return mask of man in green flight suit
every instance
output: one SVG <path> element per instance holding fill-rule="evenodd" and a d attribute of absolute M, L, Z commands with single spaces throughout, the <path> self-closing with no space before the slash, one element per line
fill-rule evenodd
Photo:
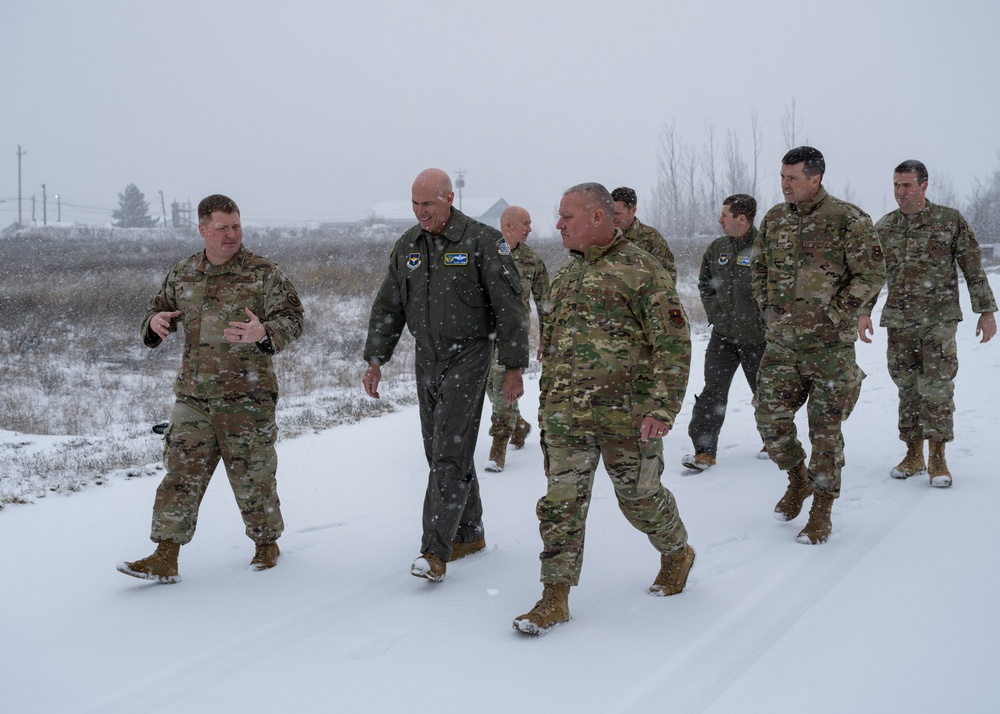
<path fill-rule="evenodd" d="M 421 554 L 411 566 L 411 574 L 438 583 L 446 577 L 446 563 L 486 548 L 478 480 L 473 462 L 495 336 L 499 361 L 505 368 L 501 388 L 508 405 L 523 395 L 522 371 L 528 364 L 528 328 L 517 270 L 501 233 L 468 217 L 453 207 L 454 193 L 449 176 L 441 169 L 427 169 L 419 174 L 412 185 L 412 207 L 419 224 L 404 232 L 391 251 L 388 270 L 372 306 L 364 357 L 368 367 L 361 381 L 368 396 L 378 399 L 382 365 L 389 361 L 405 326 L 416 340 L 415 368 L 424 448 L 429 470 L 422 520 Z"/>

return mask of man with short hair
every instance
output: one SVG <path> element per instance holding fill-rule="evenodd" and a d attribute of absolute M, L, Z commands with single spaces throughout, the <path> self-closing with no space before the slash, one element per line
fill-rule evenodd
<path fill-rule="evenodd" d="M 752 392 L 756 394 L 758 368 L 765 348 L 764 323 L 752 293 L 751 257 L 757 233 L 754 223 L 757 207 L 755 199 L 747 194 L 734 194 L 724 200 L 719 222 L 725 234 L 711 243 L 704 253 L 699 276 L 699 289 L 702 303 L 712 330 L 704 362 L 705 386 L 700 395 L 696 396 L 688 431 L 696 453 L 683 456 L 682 465 L 698 473 L 715 466 L 719 435 L 725 419 L 729 390 L 737 368 L 741 367 Z M 758 454 L 767 459 L 766 450 Z"/>
<path fill-rule="evenodd" d="M 582 566 L 585 525 L 596 468 L 602 458 L 613 485 L 619 507 L 631 524 L 646 535 L 660 555 L 660 570 L 648 592 L 661 597 L 682 592 L 695 556 L 672 494 L 660 482 L 663 464 L 661 439 L 668 434 L 682 403 L 689 371 L 690 343 L 687 318 L 669 275 L 648 253 L 634 246 L 612 225 L 613 200 L 601 184 L 587 183 L 568 188 L 561 200 L 557 227 L 571 256 L 553 278 L 550 294 L 551 308 L 543 328 L 543 366 L 539 415 L 548 491 L 536 504 L 543 544 L 541 574 L 544 594 L 531 611 L 513 620 L 514 629 L 537 636 L 570 619 L 568 602 L 569 588 L 578 584 Z"/>
<path fill-rule="evenodd" d="M 924 163 L 910 159 L 896 166 L 893 176 L 894 195 L 899 208 L 883 216 L 876 226 L 885 254 L 888 274 L 888 294 L 879 324 L 888 330 L 887 366 L 899 394 L 898 419 L 899 438 L 906 444 L 906 456 L 889 474 L 900 480 L 927 471 L 932 487 L 951 487 L 953 479 L 945 459 L 945 444 L 954 439 L 954 380 L 958 368 L 956 334 L 962 315 L 959 298 L 957 267 L 962 270 L 969 292 L 973 311 L 980 314 L 975 333 L 985 343 L 996 334 L 996 302 L 981 261 L 980 251 L 971 227 L 958 210 L 932 203 L 925 198 L 929 177 Z M 857 329 L 862 342 L 870 343 L 873 328 L 870 316 L 877 301 L 877 294 L 860 310 Z M 929 441 L 929 459 L 924 461 L 924 439 Z"/>
<path fill-rule="evenodd" d="M 611 194 L 614 201 L 614 209 L 613 222 L 614 227 L 621 230 L 626 238 L 653 255 L 663 268 L 667 270 L 676 286 L 677 274 L 673 255 L 667 243 L 661 234 L 654 228 L 640 222 L 636 216 L 637 206 L 637 196 L 635 191 L 628 187 L 618 187 Z"/>
<path fill-rule="evenodd" d="M 752 290 L 765 318 L 766 349 L 758 372 L 758 386 L 755 400 L 757 425 L 772 461 L 788 474 L 789 486 L 775 508 L 775 518 L 786 522 L 797 517 L 807 496 L 814 494 L 808 522 L 795 539 L 802 544 L 826 543 L 832 529 L 831 508 L 840 491 L 845 448 L 840 424 L 848 418 L 858 399 L 864 374 L 857 364 L 854 347 L 858 310 L 878 293 L 885 280 L 885 260 L 869 216 L 854 205 L 830 196 L 821 183 L 826 164 L 821 152 L 805 145 L 786 152 L 781 165 L 781 188 L 786 201 L 770 209 L 761 222 L 752 257 Z M 807 402 L 811 453 L 809 465 L 794 422 L 796 412 Z"/>
<path fill-rule="evenodd" d="M 177 582 L 179 548 L 192 540 L 204 491 L 222 458 L 249 537 L 257 544 L 251 563 L 252 570 L 265 570 L 275 566 L 279 556 L 277 541 L 284 528 L 276 486 L 275 415 L 278 387 L 270 359 L 300 335 L 303 328 L 303 307 L 293 286 L 274 263 L 243 247 L 240 211 L 230 198 L 216 194 L 204 198 L 198 205 L 199 231 L 205 242 L 204 250 L 177 264 L 168 274 L 159 293 L 152 301 L 140 330 L 145 346 L 155 348 L 182 324 L 185 335 L 181 367 L 174 384 L 176 402 L 165 438 L 164 457 L 166 475 L 157 490 L 153 512 L 151 539 L 158 544 L 155 553 L 139 561 L 118 563 L 120 573 L 167 584 Z"/>
<path fill-rule="evenodd" d="M 540 329 L 547 311 L 549 278 L 546 266 L 538 253 L 525 242 L 531 232 L 531 217 L 526 209 L 516 206 L 508 206 L 501 215 L 500 224 L 502 234 L 509 248 L 521 281 L 521 296 L 523 300 L 526 316 L 530 316 L 530 299 L 534 297 Z M 508 443 L 516 449 L 522 449 L 531 425 L 521 417 L 518 402 L 508 405 L 502 393 L 502 381 L 505 367 L 495 358 L 487 384 L 487 393 L 492 406 L 491 426 L 489 431 L 492 441 L 486 471 L 502 472 L 504 468 Z M 540 347 L 537 359 L 541 358 Z"/>
<path fill-rule="evenodd" d="M 528 327 L 521 294 L 521 284 L 508 247 L 500 231 L 471 219 L 453 207 L 454 193 L 449 176 L 441 169 L 428 169 L 417 175 L 412 187 L 412 206 L 418 224 L 405 232 L 392 248 L 387 273 L 372 305 L 364 357 L 368 367 L 362 380 L 367 395 L 377 399 L 382 365 L 390 360 L 404 328 L 408 328 L 416 340 L 415 367 L 422 435 L 429 472 L 423 510 L 421 553 L 411 566 L 411 574 L 437 583 L 445 579 L 446 563 L 485 549 L 482 508 L 474 456 L 495 336 L 499 362 L 505 367 L 501 389 L 509 405 L 522 395 L 522 369 L 528 365 Z"/>

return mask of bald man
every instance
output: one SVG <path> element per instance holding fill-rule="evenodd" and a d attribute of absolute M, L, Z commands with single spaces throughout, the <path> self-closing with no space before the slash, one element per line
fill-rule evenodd
<path fill-rule="evenodd" d="M 538 253 L 526 243 L 531 230 L 531 216 L 525 208 L 510 205 L 502 214 L 500 221 L 501 231 L 509 248 L 520 277 L 523 302 L 526 314 L 530 318 L 530 299 L 534 297 L 540 329 L 547 309 L 549 285 L 549 276 L 545 265 Z M 489 433 L 493 439 L 486 471 L 499 472 L 504 470 L 508 442 L 514 449 L 522 449 L 531 426 L 521 415 L 517 403 L 507 404 L 502 392 L 502 383 L 505 367 L 499 360 L 498 349 L 487 385 L 487 393 L 492 405 L 491 427 Z"/>
<path fill-rule="evenodd" d="M 509 248 L 500 232 L 468 217 L 453 207 L 454 194 L 449 176 L 440 169 L 427 169 L 419 174 L 412 185 L 412 206 L 418 224 L 405 232 L 392 248 L 387 274 L 373 304 L 364 355 L 368 368 L 362 380 L 366 393 L 377 400 L 382 365 L 390 360 L 404 327 L 408 327 L 416 342 L 415 366 L 421 426 L 429 474 L 423 510 L 423 532 L 419 557 L 411 565 L 411 574 L 437 583 L 444 579 L 447 563 L 486 548 L 479 487 L 473 460 L 484 399 L 485 384 L 493 356 L 493 338 L 495 334 L 499 361 L 504 367 L 501 392 L 509 405 L 522 395 L 522 369 L 528 365 L 528 324 L 521 295 L 521 284 Z"/>

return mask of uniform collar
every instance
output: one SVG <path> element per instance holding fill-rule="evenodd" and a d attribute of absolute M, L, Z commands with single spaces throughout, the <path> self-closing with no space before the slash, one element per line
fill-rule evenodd
<path fill-rule="evenodd" d="M 801 214 L 810 214 L 819 206 L 828 195 L 821 182 L 817 193 L 810 201 L 806 201 L 795 204 L 790 202 L 788 205 L 792 211 Z"/>
<path fill-rule="evenodd" d="M 200 252 L 196 267 L 199 271 L 208 275 L 217 275 L 230 272 L 237 266 L 242 267 L 244 263 L 246 252 L 245 246 L 241 244 L 240 248 L 236 254 L 224 264 L 217 266 L 212 264 L 207 258 L 206 252 L 204 249 Z"/>
<path fill-rule="evenodd" d="M 614 237 L 611 242 L 606 245 L 592 246 L 586 249 L 582 256 L 585 262 L 593 264 L 614 250 L 626 240 L 621 230 L 616 227 Z"/>
<path fill-rule="evenodd" d="M 449 219 L 441 233 L 435 236 L 425 231 L 421 231 L 421 235 L 427 236 L 429 238 L 443 238 L 453 243 L 458 242 L 463 237 L 468 220 L 466 215 L 456 208 L 452 207 Z"/>

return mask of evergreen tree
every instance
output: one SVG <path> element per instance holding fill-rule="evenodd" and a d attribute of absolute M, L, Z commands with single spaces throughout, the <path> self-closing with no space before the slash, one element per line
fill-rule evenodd
<path fill-rule="evenodd" d="M 119 208 L 113 211 L 114 227 L 131 228 L 146 228 L 155 226 L 159 219 L 149 216 L 149 207 L 144 195 L 135 184 L 129 184 L 119 196 Z"/>

